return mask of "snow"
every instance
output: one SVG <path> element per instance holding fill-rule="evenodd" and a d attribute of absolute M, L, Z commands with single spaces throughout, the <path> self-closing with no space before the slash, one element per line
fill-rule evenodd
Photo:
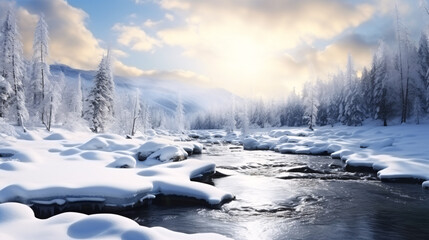
<path fill-rule="evenodd" d="M 13 201 L 28 204 L 36 203 L 40 204 L 63 203 L 81 201 L 94 201 L 99 198 L 105 205 L 119 207 L 129 205 L 158 194 L 181 196 L 195 198 L 205 201 L 210 205 L 216 206 L 233 199 L 233 195 L 209 185 L 189 180 L 198 175 L 215 172 L 215 164 L 210 162 L 192 159 L 178 162 L 171 161 L 183 160 L 188 156 L 187 152 L 179 145 L 184 144 L 194 152 L 201 152 L 202 148 L 201 144 L 190 142 L 182 143 L 173 141 L 171 137 L 165 136 L 157 136 L 146 142 L 143 138 L 126 139 L 118 135 L 108 134 L 95 134 L 83 132 L 72 132 L 59 129 L 52 133 L 42 130 L 34 130 L 24 133 L 13 135 L 0 134 L 3 139 L 0 143 L 0 203 Z M 136 161 L 136 155 L 140 151 L 150 154 L 145 162 Z M 30 140 L 29 136 L 38 136 L 36 141 Z M 148 171 L 156 173 L 150 177 L 146 176 Z"/>
<path fill-rule="evenodd" d="M 187 240 L 206 239 L 220 239 L 230 239 L 219 235 L 210 233 L 196 234 L 187 234 L 175 232 L 159 227 L 148 228 L 139 225 L 135 222 L 127 218 L 111 214 L 100 214 L 88 215 L 77 213 L 63 213 L 44 220 L 35 218 L 33 212 L 28 206 L 16 203 L 4 203 L 0 205 L 0 238 L 5 240 L 12 239 L 104 239 L 122 239 L 126 240 L 143 239 L 149 240 L 154 239 L 160 240 L 167 239 Z"/>
<path fill-rule="evenodd" d="M 423 182 L 423 187 L 429 188 L 429 153 L 427 148 L 429 141 L 429 124 L 413 125 L 415 124 L 407 124 L 385 127 L 368 124 L 360 127 L 336 126 L 317 127 L 314 131 L 298 127 L 275 129 L 270 131 L 262 129 L 254 129 L 250 136 L 241 141 L 245 150 L 261 150 L 268 149 L 287 154 L 302 154 L 329 155 L 333 158 L 342 159 L 346 164 L 346 168 L 353 171 L 358 170 L 371 170 L 377 172 L 377 177 L 383 181 Z M 232 138 L 230 134 L 225 141 L 230 142 L 238 141 L 240 137 Z"/>
<path fill-rule="evenodd" d="M 64 129 L 55 129 L 55 133 L 39 129 L 31 130 L 25 133 L 17 128 L 10 128 L 0 122 L 0 196 L 0 239 L 228 239 L 216 234 L 183 234 L 158 227 L 150 228 L 142 227 L 132 220 L 112 214 L 87 215 L 75 213 L 63 213 L 45 220 L 36 219 L 32 211 L 27 205 L 67 206 L 67 204 L 92 203 L 97 207 L 104 206 L 110 209 L 121 209 L 134 206 L 162 195 L 185 197 L 201 200 L 212 206 L 218 206 L 235 198 L 232 194 L 207 184 L 192 181 L 190 179 L 215 172 L 216 167 L 214 163 L 193 159 L 185 160 L 189 154 L 202 153 L 203 145 L 196 142 L 176 142 L 173 136 L 161 136 L 154 132 L 149 136 L 139 136 L 129 139 L 113 134 L 94 134 L 87 132 L 71 132 Z M 139 152 L 145 156 L 145 161 L 136 160 Z"/>

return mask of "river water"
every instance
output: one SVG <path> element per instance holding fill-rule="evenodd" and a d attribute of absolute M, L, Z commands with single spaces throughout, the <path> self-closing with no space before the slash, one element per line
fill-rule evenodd
<path fill-rule="evenodd" d="M 153 205 L 149 207 L 122 213 L 123 215 L 133 219 L 143 226 L 161 226 L 173 230 L 187 233 L 208 232 L 219 233 L 237 240 L 246 239 L 276 240 L 285 239 L 429 239 L 429 191 L 422 189 L 420 185 L 380 183 L 372 173 L 349 173 L 343 171 L 341 161 L 322 156 L 289 155 L 268 151 L 243 151 L 240 147 L 215 145 L 208 148 L 205 154 L 195 157 L 204 161 L 208 160 L 216 163 L 218 171 L 230 175 L 227 177 L 214 179 L 215 186 L 235 194 L 237 199 L 217 209 L 191 206 L 179 206 L 171 207 Z"/>

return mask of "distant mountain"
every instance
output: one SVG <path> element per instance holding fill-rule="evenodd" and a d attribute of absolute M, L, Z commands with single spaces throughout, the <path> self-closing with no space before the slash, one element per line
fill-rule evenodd
<path fill-rule="evenodd" d="M 163 109 L 168 113 L 174 113 L 178 97 L 180 93 L 184 106 L 184 110 L 186 114 L 191 114 L 225 106 L 229 106 L 233 94 L 223 89 L 217 88 L 210 88 L 195 84 L 169 80 L 159 80 L 143 78 L 128 78 L 115 76 L 116 91 L 121 96 L 129 94 L 133 97 L 137 89 L 140 91 L 141 99 L 150 105 L 155 107 L 159 107 Z M 67 80 L 71 81 L 75 81 L 80 74 L 82 80 L 82 84 L 87 91 L 89 90 L 96 72 L 76 69 L 70 67 L 66 65 L 58 64 L 50 65 L 51 73 L 55 75 L 63 72 Z"/>

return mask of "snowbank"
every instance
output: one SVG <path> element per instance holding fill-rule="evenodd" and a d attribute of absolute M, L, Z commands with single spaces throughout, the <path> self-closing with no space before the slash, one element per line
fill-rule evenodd
<path fill-rule="evenodd" d="M 427 146 L 429 145 L 429 124 L 415 125 L 403 125 L 385 127 L 379 126 L 365 126 L 357 127 L 337 126 L 333 127 L 327 126 L 318 128 L 314 131 L 310 131 L 302 128 L 295 128 L 275 129 L 265 133 L 263 129 L 253 130 L 255 132 L 241 141 L 245 150 L 272 150 L 287 154 L 300 154 L 329 155 L 333 158 L 342 159 L 346 164 L 346 169 L 350 171 L 373 171 L 378 172 L 378 176 L 382 181 L 403 182 L 415 182 L 419 183 L 424 182 L 423 186 L 429 188 L 429 183 L 423 181 L 429 180 L 429 150 Z M 239 136 L 230 134 L 226 137 L 224 141 L 229 142 L 240 141 Z M 210 135 L 208 132 L 203 134 Z"/>
<path fill-rule="evenodd" d="M 147 142 L 138 138 L 129 139 L 116 135 L 107 134 L 75 133 L 59 130 L 55 133 L 41 131 L 31 131 L 26 135 L 39 136 L 37 141 L 28 140 L 28 136 L 13 137 L 9 136 L 0 142 L 0 203 L 9 202 L 18 202 L 28 204 L 66 205 L 72 202 L 96 202 L 111 208 L 120 208 L 140 203 L 159 194 L 180 196 L 193 198 L 205 201 L 209 205 L 216 206 L 233 199 L 233 195 L 209 185 L 191 181 L 194 177 L 215 172 L 215 164 L 209 162 L 197 160 L 187 160 L 176 163 L 171 161 L 184 160 L 188 155 L 179 142 L 174 142 L 170 139 L 163 139 L 157 138 Z M 186 148 L 192 148 L 192 152 L 201 152 L 202 146 L 198 143 L 186 142 Z M 149 156 L 145 162 L 135 161 L 138 151 Z M 148 176 L 148 171 L 154 174 Z"/>
<path fill-rule="evenodd" d="M 138 160 L 142 161 L 149 160 L 157 160 L 163 162 L 181 161 L 185 159 L 190 155 L 195 154 L 201 154 L 203 146 L 199 143 L 195 142 L 175 142 L 167 139 L 163 139 L 157 138 L 158 139 L 151 140 L 145 143 L 137 149 L 137 156 Z"/>
<path fill-rule="evenodd" d="M 6 240 L 13 239 L 97 239 L 121 239 L 125 240 L 140 239 L 148 239 L 165 240 L 175 239 L 179 240 L 202 239 L 215 240 L 230 239 L 220 235 L 210 233 L 200 234 L 187 234 L 175 232 L 159 227 L 149 228 L 140 226 L 135 222 L 127 218 L 111 214 L 100 214 L 88 215 L 77 213 L 63 213 L 44 220 L 35 218 L 33 212 L 28 206 L 16 203 L 5 203 L 0 205 L 0 239 Z"/>

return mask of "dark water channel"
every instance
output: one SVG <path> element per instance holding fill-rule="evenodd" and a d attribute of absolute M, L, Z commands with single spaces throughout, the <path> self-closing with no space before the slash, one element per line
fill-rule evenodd
<path fill-rule="evenodd" d="M 207 152 L 197 158 L 216 162 L 218 171 L 231 176 L 213 180 L 216 187 L 235 193 L 237 200 L 224 205 L 221 209 L 209 209 L 202 207 L 176 206 L 177 207 L 154 206 L 130 212 L 124 212 L 123 215 L 131 218 L 145 226 L 161 226 L 177 231 L 189 233 L 204 232 L 216 232 L 237 239 L 271 239 L 275 240 L 286 239 L 429 239 L 429 191 L 422 189 L 420 185 L 380 183 L 372 174 L 343 172 L 341 161 L 319 156 L 285 155 L 269 151 L 243 151 L 230 146 L 215 146 L 207 148 Z"/>

